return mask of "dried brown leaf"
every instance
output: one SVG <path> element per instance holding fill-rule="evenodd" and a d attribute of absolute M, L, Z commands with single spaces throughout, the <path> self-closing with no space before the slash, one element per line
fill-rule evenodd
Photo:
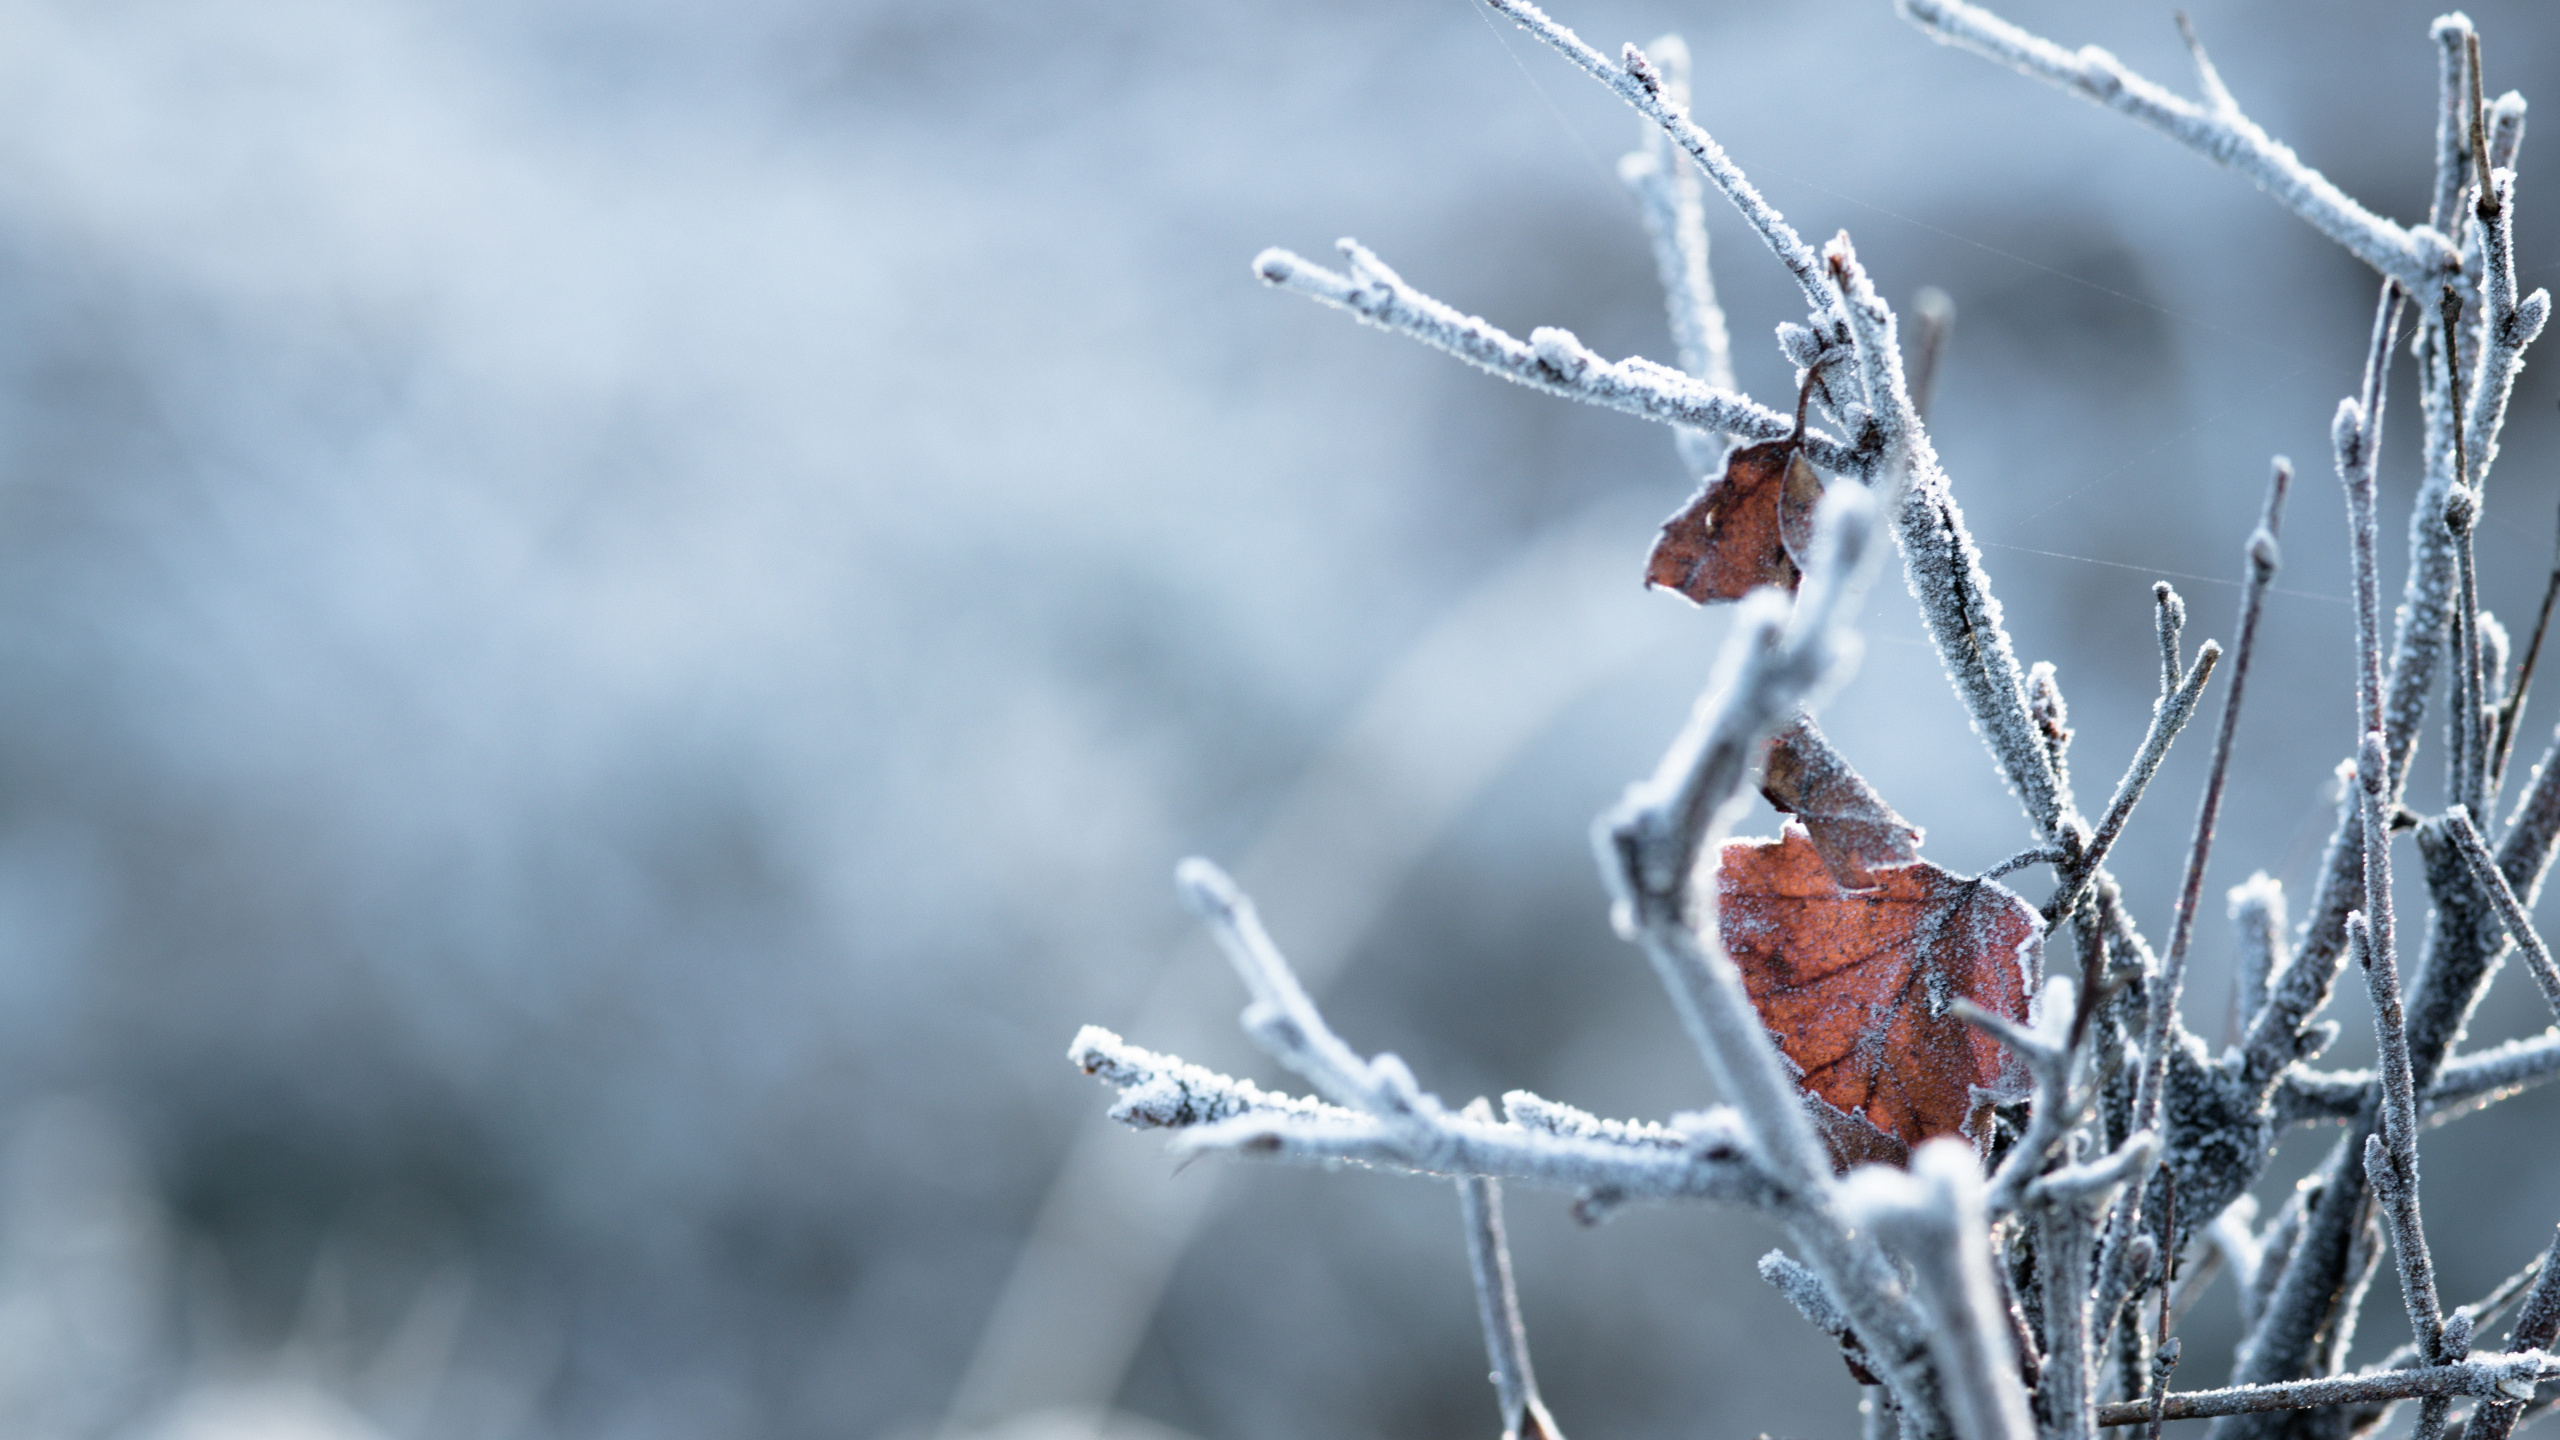
<path fill-rule="evenodd" d="M 1776 809 L 1798 817 L 1833 878 L 1845 889 L 1873 885 L 1873 871 L 1918 860 L 1924 833 L 1901 818 L 1832 746 L 1809 718 L 1800 718 L 1771 737 L 1764 749 L 1762 793 Z"/>
<path fill-rule="evenodd" d="M 1729 840 L 1720 851 L 1717 904 L 1720 935 L 1771 1035 L 1795 1067 L 1821 1121 L 1827 1108 L 1908 1147 L 1947 1133 L 1983 1138 L 1987 1106 L 2019 1088 L 2004 1050 L 1953 1012 L 1961 997 L 1988 1011 L 2022 1021 L 2041 952 L 2042 926 L 2033 906 L 1995 882 L 1965 878 L 1923 861 L 1875 870 L 1870 887 L 1846 890 L 1836 882 L 1803 826 L 1790 821 L 1778 840 Z M 1833 1120 L 1824 1127 L 1844 1165 L 1878 1142 Z"/>

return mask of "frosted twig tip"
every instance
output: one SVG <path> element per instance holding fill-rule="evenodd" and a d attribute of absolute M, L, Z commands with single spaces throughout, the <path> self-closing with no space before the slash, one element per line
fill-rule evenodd
<path fill-rule="evenodd" d="M 1237 912 L 1249 904 L 1225 871 L 1213 862 L 1201 857 L 1187 857 L 1176 865 L 1175 880 L 1178 891 L 1186 906 L 1199 918 L 1213 923 L 1231 920 Z"/>
<path fill-rule="evenodd" d="M 2353 468 L 2358 461 L 2364 423 L 2364 409 L 2355 397 L 2341 398 L 2332 423 L 2332 441 L 2334 450 L 2342 467 Z"/>
<path fill-rule="evenodd" d="M 1265 248 L 1253 258 L 1252 269 L 1256 277 L 1269 284 L 1282 284 L 1292 277 L 1302 261 L 1290 251 L 1277 247 Z"/>

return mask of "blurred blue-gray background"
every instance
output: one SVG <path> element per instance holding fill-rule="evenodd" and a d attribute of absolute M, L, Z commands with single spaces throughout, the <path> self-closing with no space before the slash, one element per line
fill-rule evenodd
<path fill-rule="evenodd" d="M 1169 868 L 1194 851 L 1236 862 L 1356 1045 L 1395 1049 L 1452 1102 L 1521 1085 L 1605 1111 L 1660 1114 L 1713 1098 L 1634 953 L 1610 938 L 1584 828 L 1672 735 L 1707 672 L 1724 620 L 1636 585 L 1651 527 L 1689 491 L 1664 430 L 1522 391 L 1253 283 L 1250 256 L 1352 234 L 1462 310 L 1668 358 L 1646 244 L 1612 168 L 1637 124 L 1611 97 L 1470 4 L 621 0 L 11 0 L 0 13 L 0 1431 L 13 1436 L 751 1437 L 1165 1434 L 1232 1440 L 1481 1438 L 1493 1423 L 1451 1197 L 1434 1183 L 1171 1164 L 1061 1058 L 1081 1022 L 1274 1079 L 1231 1032 L 1239 997 L 1176 910 Z M 1959 306 L 1934 428 L 2026 657 L 2060 665 L 2085 801 L 2112 785 L 2149 708 L 2149 583 L 2176 578 L 2202 635 L 2228 635 L 2238 552 L 2273 452 L 2303 471 L 2209 897 L 2258 868 L 2306 885 L 2351 724 L 2344 547 L 2326 423 L 2357 372 L 2374 279 L 2239 180 L 2106 113 L 1926 41 L 1876 0 L 1768 5 L 1581 0 L 1556 12 L 1604 47 L 1679 30 L 1697 55 L 1697 114 L 1809 236 L 1846 227 L 1896 303 L 1934 283 Z M 1558 1197 L 1514 1191 L 1511 1222 L 1540 1372 L 1566 1430 L 1612 1440 L 1853 1434 L 1854 1386 L 1749 1267 L 1775 1234 L 1727 1215 L 1653 1211 L 1578 1230 Z M 2377 210 L 2424 218 L 2435 76 L 2423 5 L 2196 5 L 2194 18 L 2244 106 Z M 1894 584 L 1867 601 L 1868 663 L 1825 724 L 1951 867 L 1981 869 L 2026 841 Z M 2475 1294 L 2547 1240 L 2560 1200 L 2547 1095 L 2430 1136 L 2428 1206 L 2451 1296 Z M 2546 366 L 2520 386 L 2483 536 L 2486 603 L 2529 619 L 2550 560 L 2560 416 Z M 1783 399 L 1784 277 L 1721 205 L 1708 215 L 1745 388 Z M 2036 2 L 2013 16 L 2191 90 L 2168 8 Z M 2202 760 L 2191 740 L 2118 853 L 2137 914 L 2162 935 Z M 2560 73 L 2553 12 L 2512 0 L 2478 6 L 2491 93 Z M 2560 224 L 2533 136 L 2521 164 L 2525 284 L 2560 282 Z M 2218 1036 L 2230 956 L 2213 898 L 2189 1016 Z M 2232 1336 L 2227 1291 L 2192 1321 L 2187 1384 L 2219 1380 Z M 2511 974 L 2474 1030 L 2494 1040 L 2549 1018 Z M 2384 485 L 2406 499 L 2414 410 L 2401 387 Z M 2396 1341 L 2397 1306 L 2372 1304 L 2368 1350 Z M 2289 1145 L 2280 1185 L 2326 1141 Z"/>

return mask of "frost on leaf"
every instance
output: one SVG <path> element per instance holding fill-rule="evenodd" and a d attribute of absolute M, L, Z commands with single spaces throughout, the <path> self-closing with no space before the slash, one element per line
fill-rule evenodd
<path fill-rule="evenodd" d="M 1797 816 L 1831 876 L 1843 887 L 1862 888 L 1876 883 L 1874 871 L 1918 860 L 1922 831 L 1902 819 L 1830 744 L 1810 719 L 1801 718 L 1774 734 L 1765 745 L 1762 793 L 1775 809 Z"/>
<path fill-rule="evenodd" d="M 1767 1028 L 1795 1067 L 1838 1165 L 1898 1157 L 1899 1150 L 1948 1133 L 1986 1138 L 1981 1122 L 1990 1104 L 2016 1090 L 2002 1047 L 1957 1017 L 1952 1002 L 1960 998 L 2023 1023 L 2041 948 L 2042 926 L 2034 908 L 1998 883 L 1961 877 L 1924 861 L 1875 869 L 1868 888 L 1840 886 L 1804 826 L 1790 820 L 1778 840 L 1729 840 L 1720 853 L 1717 899 L 1720 936 Z"/>
<path fill-rule="evenodd" d="M 1800 580 L 1799 566 L 1811 541 L 1813 512 L 1823 490 L 1820 478 L 1803 456 L 1796 438 L 1736 448 L 1721 473 L 1664 525 L 1648 560 L 1647 585 L 1673 589 L 1697 603 L 1735 600 L 1763 584 L 1794 592 Z"/>

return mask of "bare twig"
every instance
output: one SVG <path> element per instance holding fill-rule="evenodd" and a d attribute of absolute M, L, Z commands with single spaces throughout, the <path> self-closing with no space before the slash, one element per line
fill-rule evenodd
<path fill-rule="evenodd" d="M 2448 1365 L 2364 1375 L 2170 1394 L 2163 1409 L 2166 1419 L 2177 1420 L 2299 1409 L 2430 1395 L 2512 1397 L 2519 1387 L 2529 1395 L 2533 1384 L 2560 1371 L 2560 1363 L 2538 1351 Z M 2098 1423 L 2104 1426 L 2144 1424 L 2151 1418 L 2149 1403 L 2135 1400 L 2101 1407 Z"/>
<path fill-rule="evenodd" d="M 1737 392 L 1727 324 L 1713 284 L 1701 178 L 1658 125 L 1646 124 L 1641 148 L 1620 158 L 1617 173 L 1634 193 L 1653 248 L 1670 330 L 1682 370 L 1716 390 Z M 1686 45 L 1678 35 L 1662 35 L 1649 49 L 1671 104 L 1685 111 L 1688 105 L 1690 58 Z M 1715 473 L 1725 450 L 1719 436 L 1683 425 L 1676 430 L 1679 448 L 1695 479 L 1704 480 Z"/>
<path fill-rule="evenodd" d="M 2556 536 L 2552 569 L 2531 635 L 2514 677 L 2498 707 L 2492 781 L 2493 793 L 2502 783 L 2517 734 L 2522 712 L 2556 601 L 2560 601 L 2560 536 Z"/>
<path fill-rule="evenodd" d="M 1962 47 L 2132 117 L 2203 156 L 2241 172 L 2306 221 L 2379 272 L 2415 289 L 2432 289 L 2459 262 L 2451 246 L 2432 230 L 2410 230 L 2371 212 L 2235 109 L 2201 107 L 2128 70 L 2113 55 L 2092 45 L 2071 52 L 1964 0 L 1897 0 L 1900 11 L 1936 39 Z"/>
<path fill-rule="evenodd" d="M 1503 1419 L 1505 1440 L 1562 1440 L 1538 1392 L 1519 1308 L 1503 1223 L 1500 1182 L 1472 1175 L 1456 1182 L 1468 1241 L 1470 1267 L 1478 1297 L 1479 1313 Z M 1479 1100 L 1470 1111 L 1484 1108 Z"/>
<path fill-rule="evenodd" d="M 1679 1131 L 1612 1121 L 1590 1133 L 1566 1134 L 1433 1108 L 1395 1120 L 1300 1097 L 1274 1096 L 1250 1083 L 1133 1046 L 1106 1030 L 1090 1026 L 1080 1033 L 1069 1059 L 1123 1090 L 1112 1117 L 1136 1127 L 1174 1129 L 1176 1149 L 1185 1153 L 1217 1152 L 1313 1164 L 1354 1163 L 1421 1174 L 1489 1176 L 1606 1197 L 1612 1202 L 1708 1200 L 1767 1208 L 1777 1203 L 1776 1188 L 1752 1158 L 1741 1125 L 1728 1108 L 1683 1117 Z"/>
<path fill-rule="evenodd" d="M 2414 743 L 2416 716 L 2411 713 L 2404 726 L 2398 702 L 2404 689 L 2415 686 L 2415 705 L 2422 707 L 2442 629 L 2441 580 L 2419 583 L 2440 546 L 2441 526 L 2413 521 L 2411 596 L 2436 605 L 2432 624 L 2404 604 L 2386 704 L 2379 647 L 2380 614 L 2374 472 L 2382 437 L 2389 368 L 2401 303 L 2399 285 L 2387 279 L 2381 287 L 2359 395 L 2341 401 L 2332 426 L 2333 450 L 2348 504 L 2358 630 L 2358 735 L 2381 729 L 2391 738 L 2395 783 L 2405 769 L 2406 746 Z M 2323 1002 L 2343 954 L 2344 916 L 2356 903 L 2363 879 L 2362 828 L 2358 805 L 2343 805 L 2329 841 L 2293 964 L 2304 972 L 2302 990 Z"/>
<path fill-rule="evenodd" d="M 2420 1218 L 2416 1156 L 2417 1113 L 2394 953 L 2390 937 L 2386 889 L 2374 896 L 2379 923 L 2368 924 L 2362 912 L 2349 916 L 2350 948 L 2367 975 L 2380 1045 L 2380 1132 L 2364 1136 L 2362 1159 L 2366 1176 L 2381 1200 L 2392 1227 L 2393 1248 L 2405 1303 L 2423 1355 L 2432 1363 L 2443 1363 L 2442 1316 Z M 2388 844 L 2368 836 L 2368 853 L 2383 852 Z M 2377 807 L 2368 789 L 2368 813 Z M 2373 743 L 2367 753 L 2379 755 L 2379 744 Z"/>
<path fill-rule="evenodd" d="M 1913 298 L 1912 311 L 1917 330 L 1907 376 L 1915 414 L 1925 423 L 1930 409 L 1945 350 L 1956 318 L 1956 307 L 1945 291 L 1932 286 L 1920 289 Z"/>
<path fill-rule="evenodd" d="M 2017 1210 L 2027 1186 L 2041 1174 L 2056 1145 L 2079 1123 L 2083 1106 L 2075 1096 L 2072 1077 L 2077 1051 L 2069 1030 L 2078 1011 L 2075 984 L 2069 976 L 2049 976 L 2034 1008 L 2034 1028 L 2023 1027 L 1959 997 L 1953 1009 L 1962 1019 L 1996 1038 L 2016 1056 L 2035 1084 L 2027 1130 L 2012 1146 L 1990 1182 L 1985 1203 L 1989 1213 L 1997 1217 Z"/>
<path fill-rule="evenodd" d="M 2166 580 L 2156 582 L 2153 588 L 2155 603 L 2155 627 L 2159 645 L 2161 664 L 2160 694 L 2165 697 L 2177 690 L 2183 669 L 2181 658 L 2180 639 L 2186 617 L 2184 601 Z"/>
<path fill-rule="evenodd" d="M 2188 47 L 2196 69 L 2199 88 L 2206 100 L 2209 113 L 2225 119 L 2239 112 L 2239 108 L 2212 63 L 2186 12 L 2178 9 L 2173 15 L 2182 38 Z"/>
<path fill-rule="evenodd" d="M 1968 1440 L 2028 1440 L 2036 1434 L 2013 1362 L 1992 1265 L 1979 1165 L 1969 1144 L 1945 1137 L 1914 1150 L 1908 1175 L 1880 1165 L 1855 1170 L 1842 1188 L 1843 1213 L 1876 1231 L 1910 1268 L 1931 1321 L 1928 1340 L 1958 1433 Z"/>
<path fill-rule="evenodd" d="M 2435 20 L 2430 33 L 2438 48 L 2439 74 L 2439 100 L 2436 133 L 2436 165 L 2429 224 L 2439 235 L 2452 236 L 2459 222 L 2458 212 L 2468 180 L 2470 159 L 2469 95 L 2470 87 L 2469 42 L 2473 31 L 2468 17 L 2457 12 Z"/>
<path fill-rule="evenodd" d="M 1525 342 L 1415 289 L 1364 247 L 1347 238 L 1337 243 L 1348 262 L 1348 274 L 1330 271 L 1282 249 L 1269 249 L 1255 258 L 1254 273 L 1265 282 L 1346 310 L 1366 323 L 1416 339 L 1514 383 L 1651 419 L 1756 441 L 1787 438 L 1796 432 L 1792 417 L 1640 357 L 1612 363 L 1591 352 L 1567 331 L 1541 327 Z M 1807 432 L 1802 439 L 1807 459 L 1824 470 L 1863 476 L 1871 468 L 1866 455 L 1818 432 Z"/>
<path fill-rule="evenodd" d="M 2523 953 L 2534 980 L 2556 1015 L 2560 1015 L 2560 967 L 2536 932 L 2530 916 L 2486 846 L 2467 812 L 2457 805 L 2445 817 L 2447 831 L 2514 942 Z"/>
<path fill-rule="evenodd" d="M 1826 262 L 1836 282 L 1880 434 L 1879 474 L 1887 478 L 1886 504 L 1903 555 L 1906 579 L 1943 664 L 2000 770 L 2048 845 L 2078 841 L 2051 750 L 2028 704 L 2025 680 L 1976 548 L 1903 379 L 1892 311 L 1878 295 L 1843 234 L 1826 247 Z"/>
<path fill-rule="evenodd" d="M 2560 1077 L 2560 1031 L 2547 1031 L 2539 1036 L 2516 1040 L 2445 1062 L 2424 1096 L 2423 1118 L 2431 1125 L 2469 1113 L 2484 1098 L 2502 1098 Z M 2280 1126 L 2312 1121 L 2353 1119 L 2367 1102 L 2375 1076 L 2369 1071 L 2320 1072 L 2297 1066 L 2285 1075 L 2276 1103 L 2276 1119 Z"/>
<path fill-rule="evenodd" d="M 2454 538 L 2456 606 L 2453 618 L 2455 673 L 2448 718 L 2451 803 L 2485 814 L 2490 782 L 2491 716 L 2483 694 L 2486 682 L 2481 613 L 2479 608 L 2473 528 L 2478 512 L 2477 496 L 2467 488 L 2457 488 L 2446 497 L 2445 521 Z"/>
<path fill-rule="evenodd" d="M 2081 897 L 2095 880 L 2104 861 L 2166 757 L 2173 742 L 2193 717 L 2203 690 L 2222 654 L 2219 644 L 2208 640 L 2198 651 L 2193 665 L 2180 674 L 2164 675 L 2164 692 L 2157 698 L 2141 744 L 2118 783 L 2109 804 L 2064 886 L 2043 908 L 2048 924 L 2057 924 L 2077 909 Z M 2174 645 L 2174 631 L 2163 623 L 2164 665 L 2175 665 L 2169 647 Z"/>
<path fill-rule="evenodd" d="M 2147 1129 L 2159 1124 L 2186 958 L 2218 817 L 2264 599 L 2281 564 L 2277 535 L 2292 474 L 2290 461 L 2276 456 L 2261 519 L 2246 546 L 2247 577 L 2237 622 L 2234 663 L 2173 920 L 2172 936 L 2161 973 L 2152 986 L 2145 1049 L 2146 1066 L 2135 1123 Z M 2197 669 L 2206 669 L 2205 657 L 2199 654 Z"/>
<path fill-rule="evenodd" d="M 2469 463 L 2461 479 L 2470 486 L 2479 486 L 2492 468 L 2515 378 L 2521 371 L 2523 352 L 2537 339 L 2549 318 L 2550 298 L 2546 289 L 2518 296 L 2513 231 L 2515 177 L 2512 171 L 2490 171 L 2476 177 L 2474 212 L 2480 231 L 2482 310 L 2477 362 L 2466 390 L 2470 412 L 2463 437 Z"/>
<path fill-rule="evenodd" d="M 1651 61 L 1630 44 L 1620 64 L 1609 60 L 1527 0 L 1489 0 L 1490 4 L 1598 80 L 1663 129 L 1698 163 L 1710 181 L 1728 198 L 1794 278 L 1816 313 L 1828 308 L 1829 297 L 1815 253 L 1746 178 L 1714 139 L 1693 122 Z"/>
<path fill-rule="evenodd" d="M 2281 886 L 2261 870 L 2227 892 L 2227 903 L 2240 959 L 2234 982 L 2234 994 L 2229 1030 L 2233 1043 L 2243 1038 L 2269 1001 L 2272 979 L 2284 969 L 2287 952 L 2284 890 Z"/>

